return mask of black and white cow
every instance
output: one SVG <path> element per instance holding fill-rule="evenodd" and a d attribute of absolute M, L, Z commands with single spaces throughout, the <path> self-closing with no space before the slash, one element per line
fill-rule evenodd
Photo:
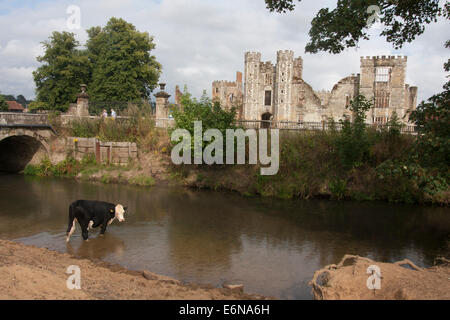
<path fill-rule="evenodd" d="M 101 230 L 100 234 L 104 234 L 108 225 L 109 225 L 117 218 L 119 222 L 125 221 L 124 215 L 127 209 L 120 204 L 117 205 L 105 202 L 96 201 L 78 200 L 71 204 L 69 208 L 69 217 L 66 242 L 69 242 L 71 236 L 75 230 L 75 227 L 77 220 L 80 225 L 82 230 L 82 236 L 84 240 L 88 240 L 88 230 L 101 226 Z"/>

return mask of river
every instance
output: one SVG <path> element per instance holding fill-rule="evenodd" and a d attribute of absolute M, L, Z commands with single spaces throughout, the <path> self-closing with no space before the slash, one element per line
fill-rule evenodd
<path fill-rule="evenodd" d="M 147 270 L 184 281 L 220 286 L 225 283 L 244 284 L 246 293 L 255 293 L 283 299 L 312 299 L 311 289 L 308 285 L 315 270 L 339 261 L 347 253 L 365 256 L 378 261 L 392 262 L 408 258 L 419 266 L 430 267 L 436 255 L 449 255 L 450 213 L 449 208 L 411 206 L 372 202 L 337 202 L 321 200 L 279 200 L 242 197 L 236 194 L 186 190 L 182 188 L 164 187 L 143 188 L 119 185 L 106 185 L 51 178 L 30 178 L 19 175 L 1 175 L 0 180 L 0 238 L 94 259 L 99 259 L 137 270 Z M 79 225 L 68 246 L 65 242 L 69 204 L 78 199 L 100 200 L 127 205 L 130 213 L 123 224 L 116 222 L 109 226 L 105 238 L 98 238 L 98 230 L 90 231 L 90 242 L 82 242 Z"/>

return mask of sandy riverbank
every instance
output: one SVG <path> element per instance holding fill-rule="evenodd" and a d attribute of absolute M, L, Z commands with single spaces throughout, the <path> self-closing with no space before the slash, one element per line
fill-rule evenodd
<path fill-rule="evenodd" d="M 145 271 L 131 271 L 120 266 L 102 262 L 97 262 L 76 258 L 70 255 L 8 241 L 0 240 L 0 299 L 24 299 L 41 300 L 60 299 L 79 300 L 116 299 L 125 300 L 129 299 L 162 300 L 174 299 L 187 300 L 229 300 L 252 299 L 266 299 L 262 296 L 248 295 L 236 290 L 195 285 L 191 284 L 185 285 L 174 279 L 158 275 Z M 67 268 L 72 265 L 79 266 L 81 271 L 81 290 L 68 290 L 66 283 L 69 276 L 66 272 Z"/>
<path fill-rule="evenodd" d="M 347 254 L 337 265 L 330 265 L 316 272 L 311 283 L 315 299 L 320 300 L 450 300 L 450 260 L 443 258 L 435 259 L 435 266 L 425 269 L 418 267 L 407 259 L 394 263 L 387 263 L 377 262 L 367 258 Z M 372 277 L 371 282 L 373 290 L 369 290 L 367 284 L 369 277 Z M 378 267 L 379 287 L 376 286 L 376 271 Z M 374 276 L 368 273 L 369 266 L 374 272 Z"/>

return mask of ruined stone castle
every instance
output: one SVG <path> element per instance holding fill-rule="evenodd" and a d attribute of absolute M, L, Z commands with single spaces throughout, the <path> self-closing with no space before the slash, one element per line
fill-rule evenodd
<path fill-rule="evenodd" d="M 228 109 L 232 106 L 238 106 L 238 117 L 243 120 L 265 120 L 307 122 L 322 122 L 332 118 L 337 121 L 346 117 L 352 118 L 351 111 L 346 108 L 354 97 L 360 93 L 368 99 L 373 99 L 374 106 L 367 114 L 367 123 L 385 124 L 395 111 L 400 119 L 407 122 L 407 111 L 416 109 L 417 99 L 417 87 L 405 85 L 407 57 L 395 56 L 361 57 L 360 73 L 347 76 L 334 85 L 331 91 L 315 91 L 303 78 L 303 61 L 301 57 L 294 58 L 294 51 L 278 51 L 276 66 L 269 62 L 261 62 L 261 54 L 256 52 L 246 52 L 245 57 L 245 76 L 243 84 L 242 73 L 238 72 L 235 82 L 223 81 L 214 81 L 212 87 L 212 94 L 213 100 L 220 101 L 222 107 Z"/>

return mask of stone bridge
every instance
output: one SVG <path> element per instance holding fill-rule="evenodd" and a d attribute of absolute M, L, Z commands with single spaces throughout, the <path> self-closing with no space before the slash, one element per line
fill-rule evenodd
<path fill-rule="evenodd" d="M 40 150 L 46 153 L 50 151 L 49 146 L 51 138 L 57 134 L 48 123 L 48 116 L 44 114 L 10 113 L 0 113 L 0 171 L 7 172 L 21 172 L 32 159 L 35 154 Z"/>

